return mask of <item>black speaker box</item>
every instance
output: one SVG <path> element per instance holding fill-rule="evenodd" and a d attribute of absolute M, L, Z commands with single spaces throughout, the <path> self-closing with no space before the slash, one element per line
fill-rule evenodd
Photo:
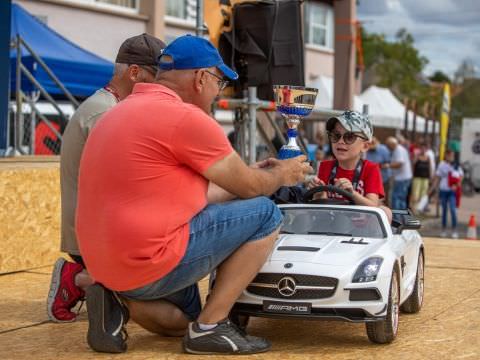
<path fill-rule="evenodd" d="M 219 47 L 220 52 L 225 62 L 239 73 L 239 80 L 234 83 L 235 92 L 236 96 L 241 97 L 244 89 L 250 86 L 257 86 L 257 97 L 264 100 L 273 100 L 272 84 L 279 84 L 304 86 L 304 49 L 302 31 L 301 8 L 302 0 L 278 0 L 276 1 L 262 1 L 241 3 L 233 6 L 232 23 L 232 31 L 223 33 L 220 38 Z"/>

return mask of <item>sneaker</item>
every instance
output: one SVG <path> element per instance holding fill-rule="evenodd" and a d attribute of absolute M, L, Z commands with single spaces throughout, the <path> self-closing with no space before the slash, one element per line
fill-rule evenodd
<path fill-rule="evenodd" d="M 458 239 L 459 237 L 459 235 L 457 231 L 453 231 L 451 237 L 454 239 Z"/>
<path fill-rule="evenodd" d="M 271 346 L 267 340 L 258 337 L 247 335 L 234 324 L 228 320 L 224 320 L 218 324 L 215 328 L 208 330 L 201 330 L 197 322 L 189 323 L 188 331 L 183 340 L 183 348 L 185 352 L 193 354 L 251 354 L 265 352 L 269 350 Z"/>
<path fill-rule="evenodd" d="M 69 262 L 62 258 L 59 258 L 56 262 L 53 269 L 49 293 L 47 300 L 47 313 L 50 320 L 56 322 L 70 322 L 75 321 L 77 314 L 76 314 L 70 310 L 80 301 L 84 299 L 85 293 L 82 289 L 75 285 L 75 276 L 83 270 L 83 266 L 76 263 Z"/>
<path fill-rule="evenodd" d="M 97 283 L 88 287 L 86 296 L 88 320 L 89 324 L 87 336 L 87 342 L 92 349 L 99 352 L 116 353 L 121 353 L 127 351 L 127 343 L 126 345 L 127 335 L 125 326 L 128 321 L 129 317 L 128 309 L 124 306 L 118 296 L 113 292 Z"/>
<path fill-rule="evenodd" d="M 443 229 L 441 233 L 440 234 L 441 239 L 442 238 L 446 238 L 448 235 L 446 231 L 444 230 Z"/>

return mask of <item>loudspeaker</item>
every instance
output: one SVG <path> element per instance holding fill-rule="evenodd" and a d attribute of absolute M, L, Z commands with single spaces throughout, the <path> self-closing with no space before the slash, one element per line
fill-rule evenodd
<path fill-rule="evenodd" d="M 219 50 L 225 62 L 239 73 L 239 79 L 234 84 L 235 94 L 238 98 L 243 96 L 243 91 L 249 86 L 257 86 L 257 96 L 264 100 L 273 100 L 272 84 L 280 84 L 304 86 L 304 48 L 302 32 L 301 7 L 302 0 L 278 0 L 276 1 L 262 1 L 239 3 L 233 7 L 231 22 L 232 31 L 222 33 L 219 44 Z"/>

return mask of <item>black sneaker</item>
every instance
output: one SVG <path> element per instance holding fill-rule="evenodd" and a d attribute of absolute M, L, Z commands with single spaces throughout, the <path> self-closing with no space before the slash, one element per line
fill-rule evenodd
<path fill-rule="evenodd" d="M 116 294 L 99 284 L 95 284 L 88 287 L 86 291 L 86 295 L 87 311 L 89 324 L 87 338 L 87 342 L 92 349 L 99 352 L 116 353 L 121 353 L 127 351 L 127 346 L 126 341 L 127 335 L 125 327 L 129 317 L 128 310 L 121 302 Z"/>
<path fill-rule="evenodd" d="M 251 354 L 265 352 L 269 350 L 271 346 L 269 342 L 265 339 L 253 336 L 247 335 L 234 324 L 228 320 L 220 322 L 215 328 L 208 330 L 201 330 L 197 322 L 189 323 L 188 331 L 183 340 L 183 348 L 185 352 L 195 354 Z"/>

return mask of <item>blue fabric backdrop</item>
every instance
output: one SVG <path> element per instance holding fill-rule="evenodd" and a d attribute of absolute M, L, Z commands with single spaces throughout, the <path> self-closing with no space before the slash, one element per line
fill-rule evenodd
<path fill-rule="evenodd" d="M 17 4 L 12 4 L 11 35 L 12 41 L 18 33 L 25 41 L 53 71 L 60 80 L 74 96 L 85 97 L 90 95 L 108 82 L 113 72 L 113 64 L 106 60 L 80 47 L 66 39 L 33 16 Z M 35 61 L 25 49 L 23 49 L 22 62 L 32 73 L 36 79 L 51 95 L 63 94 L 60 90 L 41 67 Z M 12 49 L 10 53 L 11 75 L 11 90 L 13 95 L 15 90 L 16 76 L 16 50 Z M 22 90 L 27 91 L 35 89 L 25 77 L 22 81 Z"/>

